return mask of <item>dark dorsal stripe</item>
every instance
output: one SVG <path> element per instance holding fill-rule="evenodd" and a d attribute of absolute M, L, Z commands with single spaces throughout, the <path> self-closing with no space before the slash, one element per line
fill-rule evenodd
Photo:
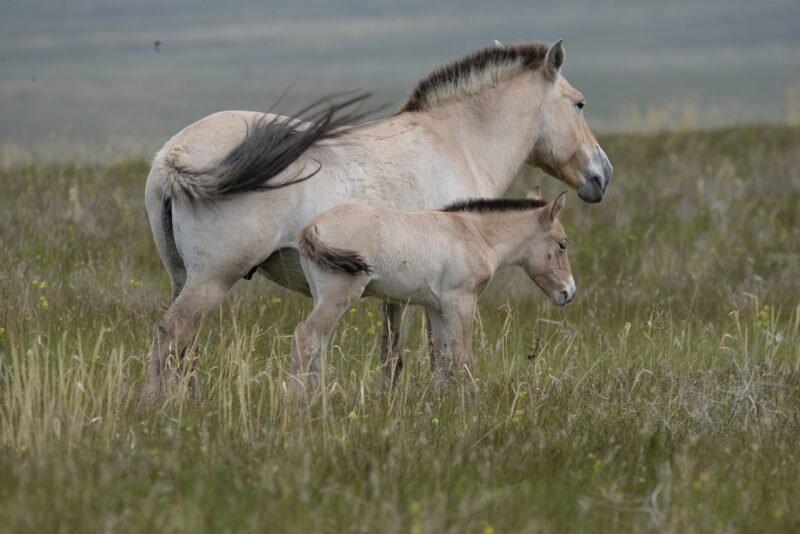
<path fill-rule="evenodd" d="M 462 58 L 435 69 L 419 82 L 414 90 L 399 111 L 420 111 L 430 108 L 432 95 L 443 89 L 448 87 L 457 89 L 453 92 L 456 97 L 473 93 L 475 88 L 464 88 L 459 92 L 460 82 L 464 82 L 488 69 L 495 69 L 507 66 L 512 72 L 517 65 L 520 73 L 526 69 L 538 69 L 542 65 L 548 49 L 547 45 L 543 43 L 523 43 L 517 45 L 505 47 L 492 46 L 474 52 Z"/>
<path fill-rule="evenodd" d="M 540 199 L 491 199 L 479 198 L 461 201 L 451 204 L 440 210 L 446 212 L 477 212 L 481 213 L 486 212 L 517 211 L 532 210 L 546 206 L 548 202 Z"/>

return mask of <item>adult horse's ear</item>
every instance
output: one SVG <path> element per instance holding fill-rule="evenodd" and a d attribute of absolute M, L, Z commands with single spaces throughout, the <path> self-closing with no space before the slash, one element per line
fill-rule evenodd
<path fill-rule="evenodd" d="M 495 47 L 502 49 L 506 49 L 507 47 L 507 46 L 503 44 L 498 40 L 494 40 L 494 43 Z"/>
<path fill-rule="evenodd" d="M 544 73 L 546 78 L 550 81 L 555 81 L 559 74 L 564 61 L 565 55 L 563 43 L 563 40 L 558 40 L 547 51 L 544 62 Z"/>
<path fill-rule="evenodd" d="M 553 222 L 563 208 L 565 204 L 567 191 L 565 190 L 556 197 L 557 198 L 553 201 L 549 210 L 549 218 L 550 222 Z"/>
<path fill-rule="evenodd" d="M 526 197 L 527 199 L 536 200 L 542 200 L 541 190 L 539 185 L 535 185 L 531 190 Z"/>

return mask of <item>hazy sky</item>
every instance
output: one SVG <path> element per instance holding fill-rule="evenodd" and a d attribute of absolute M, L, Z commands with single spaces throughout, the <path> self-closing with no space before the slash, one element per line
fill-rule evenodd
<path fill-rule="evenodd" d="M 499 39 L 504 41 L 565 39 L 567 50 L 566 74 L 589 98 L 588 117 L 600 130 L 666 125 L 709 125 L 751 120 L 781 120 L 787 112 L 787 96 L 800 81 L 800 2 L 793 0 L 757 2 L 738 0 L 687 1 L 577 0 L 550 2 L 495 1 L 393 2 L 362 0 L 345 2 L 169 1 L 78 1 L 0 0 L 0 142 L 26 146 L 44 142 L 123 143 L 150 149 L 190 121 L 222 108 L 266 108 L 276 95 L 291 86 L 299 100 L 325 91 L 358 88 L 371 89 L 384 101 L 397 102 L 428 69 Z"/>

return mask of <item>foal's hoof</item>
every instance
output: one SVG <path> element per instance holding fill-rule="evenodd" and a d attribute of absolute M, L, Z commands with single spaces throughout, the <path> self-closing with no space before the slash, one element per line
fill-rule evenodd
<path fill-rule="evenodd" d="M 302 380 L 296 376 L 293 375 L 289 377 L 287 388 L 287 398 L 292 401 L 298 401 L 305 398 L 309 386 Z"/>
<path fill-rule="evenodd" d="M 165 396 L 159 384 L 146 383 L 140 393 L 139 402 L 140 406 L 147 407 L 151 407 L 164 401 Z"/>

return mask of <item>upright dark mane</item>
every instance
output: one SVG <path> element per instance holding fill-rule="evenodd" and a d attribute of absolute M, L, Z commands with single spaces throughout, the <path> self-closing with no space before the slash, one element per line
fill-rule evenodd
<path fill-rule="evenodd" d="M 440 211 L 449 212 L 477 212 L 481 213 L 486 212 L 517 211 L 532 210 L 546 206 L 548 202 L 541 199 L 532 199 L 528 198 L 520 199 L 494 199 L 478 198 L 455 202 L 445 207 Z"/>
<path fill-rule="evenodd" d="M 435 69 L 419 82 L 399 111 L 421 111 L 432 108 L 443 102 L 479 92 L 485 88 L 509 79 L 525 71 L 538 69 L 542 65 L 548 49 L 548 45 L 541 43 L 524 43 L 507 47 L 491 46 L 472 53 L 460 59 Z"/>
<path fill-rule="evenodd" d="M 280 188 L 309 179 L 320 170 L 321 164 L 315 163 L 301 170 L 292 178 L 277 184 L 270 183 L 270 179 L 278 175 L 313 145 L 322 140 L 335 138 L 348 131 L 345 127 L 360 122 L 375 110 L 365 111 L 358 106 L 371 96 L 367 93 L 336 95 L 322 98 L 290 116 L 276 115 L 268 119 L 266 114 L 249 125 L 245 138 L 212 169 L 206 169 L 197 173 L 216 176 L 213 195 L 222 195 Z"/>

